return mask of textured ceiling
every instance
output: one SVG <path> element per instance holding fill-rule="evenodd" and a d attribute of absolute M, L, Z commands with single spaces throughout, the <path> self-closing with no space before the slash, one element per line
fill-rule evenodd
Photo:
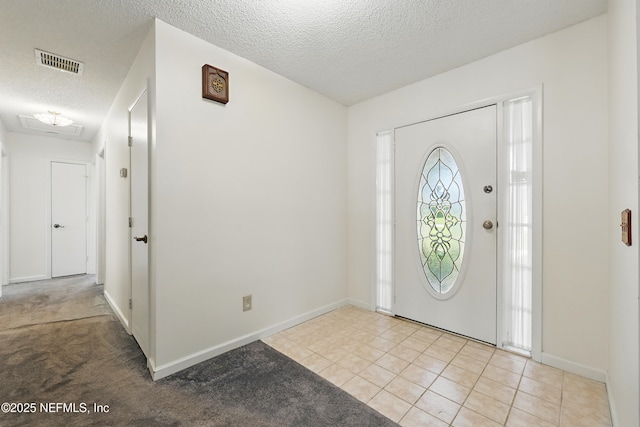
<path fill-rule="evenodd" d="M 89 141 L 94 137 L 155 17 L 258 64 L 347 105 L 373 97 L 591 18 L 606 12 L 607 0 L 0 0 L 0 118 L 8 131 L 23 132 L 18 116 L 52 109 L 63 113 L 85 128 L 79 137 L 64 137 Z M 85 62 L 84 75 L 80 77 L 40 67 L 35 64 L 34 47 Z"/>

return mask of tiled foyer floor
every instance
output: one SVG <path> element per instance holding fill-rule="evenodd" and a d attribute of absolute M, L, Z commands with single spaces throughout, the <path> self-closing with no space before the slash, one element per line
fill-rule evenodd
<path fill-rule="evenodd" d="M 611 426 L 609 407 L 604 384 L 537 363 L 529 359 L 414 323 L 348 306 L 339 309 L 269 337 L 263 341 L 325 378 L 402 426 L 573 426 Z"/>

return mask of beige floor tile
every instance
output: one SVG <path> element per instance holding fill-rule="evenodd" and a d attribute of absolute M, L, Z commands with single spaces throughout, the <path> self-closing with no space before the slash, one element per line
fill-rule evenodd
<path fill-rule="evenodd" d="M 563 427 L 571 427 L 575 426 L 586 427 L 605 427 L 612 426 L 612 423 L 608 407 L 604 410 L 593 410 L 592 408 L 588 407 L 575 408 L 563 406 L 561 411 L 560 426 Z"/>
<path fill-rule="evenodd" d="M 542 383 L 558 387 L 562 387 L 563 381 L 563 371 L 541 364 L 530 359 L 527 363 L 523 373 L 523 376 L 530 378 Z"/>
<path fill-rule="evenodd" d="M 410 363 L 414 361 L 419 355 L 420 357 L 421 352 L 415 350 L 402 344 L 399 344 L 388 352 L 388 353 L 406 361 Z"/>
<path fill-rule="evenodd" d="M 361 346 L 363 344 L 349 337 L 343 337 L 334 343 L 335 347 L 339 348 L 348 352 L 351 353 L 357 348 Z"/>
<path fill-rule="evenodd" d="M 384 338 L 378 336 L 369 342 L 367 344 L 372 347 L 386 352 L 390 350 L 397 345 L 395 343 Z"/>
<path fill-rule="evenodd" d="M 502 425 L 482 415 L 467 408 L 463 407 L 459 412 L 451 426 L 458 427 L 498 427 Z"/>
<path fill-rule="evenodd" d="M 501 424 L 504 424 L 510 409 L 510 405 L 505 404 L 476 391 L 471 391 L 463 406 L 468 408 L 488 418 Z"/>
<path fill-rule="evenodd" d="M 437 340 L 442 334 L 441 332 L 434 330 L 430 328 L 420 328 L 409 337 L 419 339 L 429 344 L 431 344 Z"/>
<path fill-rule="evenodd" d="M 444 370 L 448 363 L 442 360 L 424 353 L 421 355 L 413 361 L 413 365 L 414 364 L 437 374 L 440 374 Z"/>
<path fill-rule="evenodd" d="M 506 424 L 507 427 L 554 427 L 557 425 L 543 420 L 516 408 L 511 408 L 510 414 Z"/>
<path fill-rule="evenodd" d="M 342 349 L 333 345 L 332 345 L 319 350 L 318 349 L 317 353 L 333 362 L 336 362 L 344 357 L 348 355 L 348 351 Z"/>
<path fill-rule="evenodd" d="M 513 405 L 515 407 L 530 414 L 549 422 L 557 424 L 559 422 L 560 406 L 534 396 L 518 391 L 516 394 Z"/>
<path fill-rule="evenodd" d="M 355 376 L 350 380 L 343 384 L 342 389 L 358 399 L 363 402 L 366 403 L 381 390 L 381 388 L 370 382 L 358 376 Z"/>
<path fill-rule="evenodd" d="M 468 395 L 471 389 L 448 379 L 441 376 L 436 379 L 429 389 L 457 403 L 462 404 Z"/>
<path fill-rule="evenodd" d="M 526 393 L 548 401 L 555 404 L 560 405 L 562 396 L 562 388 L 539 382 L 533 379 L 523 376 L 520 382 L 519 389 L 520 390 Z"/>
<path fill-rule="evenodd" d="M 564 378 L 563 385 L 564 389 L 587 392 L 606 392 L 606 388 L 604 384 L 596 381 L 591 380 L 587 378 L 581 377 L 577 375 L 569 373 L 565 373 Z"/>
<path fill-rule="evenodd" d="M 516 391 L 517 390 L 484 377 L 480 377 L 474 387 L 474 390 L 484 394 L 490 397 L 508 405 L 512 404 Z"/>
<path fill-rule="evenodd" d="M 485 368 L 487 363 L 473 358 L 472 357 L 463 355 L 459 353 L 451 362 L 451 365 L 457 366 L 466 370 L 473 372 L 480 375 Z"/>
<path fill-rule="evenodd" d="M 460 409 L 460 405 L 440 395 L 429 390 L 427 390 L 420 399 L 416 402 L 415 406 L 448 424 L 452 422 Z"/>
<path fill-rule="evenodd" d="M 449 336 L 445 336 L 443 335 L 432 344 L 446 349 L 456 353 L 464 347 L 465 343 L 452 338 Z"/>
<path fill-rule="evenodd" d="M 477 347 L 477 344 L 470 341 L 457 353 L 460 355 L 465 356 L 484 363 L 486 365 L 489 361 L 493 355 L 495 349 L 489 349 L 482 347 Z"/>
<path fill-rule="evenodd" d="M 406 379 L 425 388 L 427 388 L 434 382 L 438 375 L 426 369 L 414 364 L 411 364 L 401 372 L 399 375 Z"/>
<path fill-rule="evenodd" d="M 346 369 L 354 373 L 358 373 L 370 365 L 371 365 L 371 362 L 357 355 L 353 354 L 347 354 L 345 357 L 337 361 L 337 364 Z"/>
<path fill-rule="evenodd" d="M 402 377 L 397 377 L 389 383 L 384 389 L 390 393 L 413 405 L 422 395 L 427 389 L 418 385 Z"/>
<path fill-rule="evenodd" d="M 394 330 L 390 329 L 379 335 L 381 337 L 390 341 L 394 343 L 394 344 L 398 344 L 404 340 L 408 337 L 408 335 Z"/>
<path fill-rule="evenodd" d="M 396 378 L 396 374 L 389 371 L 376 364 L 371 364 L 371 365 L 359 373 L 359 376 L 382 388 L 384 387 L 395 378 Z"/>
<path fill-rule="evenodd" d="M 427 349 L 425 348 L 428 348 L 430 344 L 420 339 L 410 336 L 400 343 L 402 345 L 410 348 L 421 353 Z"/>
<path fill-rule="evenodd" d="M 374 323 L 376 322 L 367 322 L 362 326 L 362 330 L 364 330 L 373 334 L 376 336 L 383 333 L 389 329 L 390 327 L 389 325 Z"/>
<path fill-rule="evenodd" d="M 448 363 L 456 356 L 456 352 L 441 347 L 434 344 L 427 348 L 423 353 L 423 354 L 431 356 Z"/>
<path fill-rule="evenodd" d="M 481 350 L 488 351 L 492 353 L 497 349 L 494 346 L 480 342 L 477 342 L 473 340 L 470 339 L 466 341 L 465 347 L 470 347 L 475 348 Z"/>
<path fill-rule="evenodd" d="M 313 354 L 312 350 L 299 346 L 295 346 L 284 350 L 278 350 L 292 359 L 299 363 Z"/>
<path fill-rule="evenodd" d="M 317 373 L 324 369 L 332 364 L 330 360 L 323 357 L 315 353 L 310 356 L 302 360 L 300 363 L 308 369 L 316 373 Z"/>
<path fill-rule="evenodd" d="M 509 356 L 506 352 L 502 352 L 496 351 L 489 362 L 489 364 L 514 373 L 520 375 L 521 375 L 524 370 L 526 363 L 526 359 L 522 358 L 514 358 Z"/>
<path fill-rule="evenodd" d="M 571 427 L 612 426 L 606 385 L 541 364 L 513 353 L 426 326 L 351 306 L 345 306 L 327 314 L 268 337 L 262 341 L 310 369 L 403 426 L 492 426 L 496 425 L 536 427 L 558 426 Z"/>
<path fill-rule="evenodd" d="M 468 339 L 464 337 L 451 333 L 443 333 L 443 336 L 448 338 L 452 340 L 460 342 L 466 345 L 466 344 L 468 341 Z"/>
<path fill-rule="evenodd" d="M 398 374 L 404 370 L 409 364 L 409 362 L 387 353 L 374 363 L 396 374 Z"/>
<path fill-rule="evenodd" d="M 423 326 L 405 320 L 393 326 L 392 329 L 408 336 L 412 334 L 416 331 L 418 330 Z"/>
<path fill-rule="evenodd" d="M 409 411 L 402 419 L 399 424 L 403 427 L 446 427 L 450 425 L 434 417 L 426 412 L 421 410 L 414 406 Z"/>
<path fill-rule="evenodd" d="M 333 345 L 332 343 L 324 339 L 319 338 L 307 345 L 307 348 L 317 353 L 321 351 L 324 351 L 330 349 Z"/>
<path fill-rule="evenodd" d="M 412 405 L 388 392 L 384 390 L 382 390 L 371 399 L 368 403 L 368 405 L 388 418 L 397 423 L 402 419 L 407 412 L 411 409 Z"/>
<path fill-rule="evenodd" d="M 336 364 L 333 364 L 322 370 L 318 374 L 332 383 L 337 386 L 340 387 L 355 376 L 354 373 Z"/>
<path fill-rule="evenodd" d="M 354 349 L 353 353 L 371 362 L 374 362 L 386 353 L 382 350 L 377 349 L 367 344 L 362 344 Z"/>
<path fill-rule="evenodd" d="M 512 388 L 517 389 L 521 378 L 521 376 L 519 375 L 492 365 L 488 365 L 482 373 L 482 377 L 488 378 L 499 383 L 506 385 Z"/>
<path fill-rule="evenodd" d="M 452 364 L 450 364 L 441 374 L 441 376 L 451 380 L 468 388 L 473 388 L 479 377 L 479 374 L 474 373 L 458 367 Z"/>
<path fill-rule="evenodd" d="M 563 384 L 563 401 L 574 406 L 581 404 L 585 405 L 590 404 L 599 404 L 608 406 L 608 399 L 605 385 L 601 383 L 569 373 L 565 373 Z"/>
<path fill-rule="evenodd" d="M 357 331 L 352 334 L 351 334 L 350 338 L 356 341 L 363 342 L 361 343 L 366 343 L 376 338 L 376 335 L 370 332 L 368 332 L 364 330 L 357 330 Z"/>

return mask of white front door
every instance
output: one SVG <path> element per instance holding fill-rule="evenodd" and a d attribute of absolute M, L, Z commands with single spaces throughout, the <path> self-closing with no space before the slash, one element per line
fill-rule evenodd
<path fill-rule="evenodd" d="M 131 188 L 131 218 L 132 222 L 131 233 L 131 306 L 132 333 L 144 353 L 148 356 L 149 340 L 149 293 L 148 258 L 149 253 L 148 208 L 148 137 L 147 92 L 145 91 L 139 98 L 130 111 L 130 128 L 131 144 L 130 148 L 131 168 L 130 182 Z"/>
<path fill-rule="evenodd" d="M 395 134 L 395 286 L 396 298 L 394 306 L 394 314 L 496 345 L 496 309 L 497 305 L 496 258 L 497 195 L 496 164 L 496 106 L 490 106 L 396 129 Z"/>
<path fill-rule="evenodd" d="M 51 224 L 52 228 L 51 241 L 51 276 L 56 277 L 86 273 L 87 257 L 87 203 L 86 199 L 87 183 L 86 165 L 60 162 L 51 162 Z"/>

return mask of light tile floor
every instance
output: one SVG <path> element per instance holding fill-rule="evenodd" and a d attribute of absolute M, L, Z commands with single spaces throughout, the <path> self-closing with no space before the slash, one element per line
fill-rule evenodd
<path fill-rule="evenodd" d="M 402 426 L 580 426 L 611 426 L 609 406 L 604 384 L 537 363 L 529 359 L 422 325 L 349 306 L 339 309 L 267 338 L 263 341 L 341 388 Z"/>

